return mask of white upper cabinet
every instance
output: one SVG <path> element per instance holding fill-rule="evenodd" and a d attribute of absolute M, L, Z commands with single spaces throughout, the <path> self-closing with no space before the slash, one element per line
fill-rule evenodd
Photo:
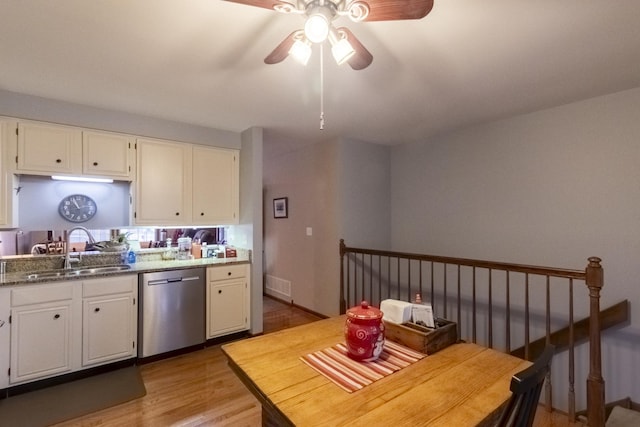
<path fill-rule="evenodd" d="M 58 174 L 65 175 L 97 177 L 128 181 L 133 180 L 135 171 L 132 166 L 133 160 L 133 137 L 120 134 L 45 123 L 19 120 L 17 124 L 17 144 L 15 150 L 15 162 L 13 166 L 15 174 L 49 175 Z"/>
<path fill-rule="evenodd" d="M 4 119 L 0 118 L 0 228 L 16 228 L 18 225 L 18 199 L 14 188 L 17 188 L 16 178 L 12 171 L 12 161 L 10 158 L 10 149 L 15 139 L 16 122 L 8 119 Z"/>
<path fill-rule="evenodd" d="M 70 174 L 82 174 L 82 131 L 77 128 L 36 122 L 20 121 L 18 125 L 17 163 L 17 173 L 26 173 L 42 175 L 49 175 L 53 173 Z"/>
<path fill-rule="evenodd" d="M 135 202 L 133 221 L 135 225 L 188 225 L 191 221 L 191 159 L 192 154 L 191 145 L 167 141 L 147 139 L 138 139 L 136 143 L 136 160 L 137 175 L 134 198 Z"/>
<path fill-rule="evenodd" d="M 90 131 L 86 130 L 82 132 L 83 175 L 102 177 L 108 177 L 116 179 L 129 180 L 133 178 L 133 168 L 132 168 L 134 148 L 134 138 L 127 135 L 97 131 Z"/>
<path fill-rule="evenodd" d="M 201 146 L 193 146 L 193 225 L 202 225 L 234 224 L 238 223 L 239 200 L 239 154 L 237 150 L 220 149 Z"/>
<path fill-rule="evenodd" d="M 239 200 L 239 150 L 215 148 L 201 145 L 144 139 L 137 139 L 137 175 L 135 197 L 134 225 L 219 225 L 234 224 L 238 222 Z"/>

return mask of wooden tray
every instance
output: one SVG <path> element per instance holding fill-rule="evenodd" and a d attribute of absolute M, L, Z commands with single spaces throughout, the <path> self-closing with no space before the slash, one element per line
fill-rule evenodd
<path fill-rule="evenodd" d="M 415 350 L 428 354 L 432 354 L 456 342 L 457 342 L 457 324 L 444 319 L 437 319 L 438 327 L 434 329 L 411 323 L 396 324 L 389 322 L 384 322 L 385 326 L 385 338 L 393 341 Z"/>

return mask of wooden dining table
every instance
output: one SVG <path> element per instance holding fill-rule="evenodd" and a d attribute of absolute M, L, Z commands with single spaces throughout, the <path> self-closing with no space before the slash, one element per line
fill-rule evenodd
<path fill-rule="evenodd" d="M 344 341 L 344 315 L 223 345 L 222 349 L 231 368 L 262 404 L 262 424 L 268 426 L 447 426 L 488 426 L 494 424 L 511 394 L 509 388 L 512 375 L 531 365 L 531 363 L 502 352 L 471 343 L 455 343 L 353 393 L 349 393 L 303 362 L 300 357 L 327 348 Z"/>

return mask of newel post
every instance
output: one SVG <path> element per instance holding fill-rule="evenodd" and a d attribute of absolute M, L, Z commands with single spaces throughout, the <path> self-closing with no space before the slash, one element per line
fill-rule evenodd
<path fill-rule="evenodd" d="M 340 307 L 340 314 L 346 314 L 346 305 L 344 287 L 344 262 L 345 248 L 344 239 L 340 239 L 339 247 L 340 255 L 340 303 L 339 301 Z"/>
<path fill-rule="evenodd" d="M 590 304 L 590 320 L 589 324 L 590 354 L 590 370 L 587 382 L 587 406 L 588 426 L 593 427 L 603 427 L 605 424 L 605 393 L 601 367 L 601 329 L 599 313 L 600 313 L 600 292 L 603 286 L 603 270 L 601 266 L 601 259 L 597 257 L 590 257 L 588 266 L 586 268 L 586 284 L 589 290 Z"/>

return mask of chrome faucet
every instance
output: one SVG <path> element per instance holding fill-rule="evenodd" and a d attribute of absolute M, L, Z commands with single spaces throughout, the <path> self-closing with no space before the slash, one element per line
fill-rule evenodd
<path fill-rule="evenodd" d="M 82 258 L 81 252 L 78 252 L 78 258 L 71 258 L 70 245 L 69 239 L 73 231 L 80 230 L 85 232 L 89 239 L 89 243 L 93 244 L 97 242 L 89 231 L 89 230 L 81 226 L 77 226 L 70 229 L 66 232 L 66 238 L 67 242 L 65 256 L 64 269 L 70 269 L 73 262 L 80 262 Z"/>

